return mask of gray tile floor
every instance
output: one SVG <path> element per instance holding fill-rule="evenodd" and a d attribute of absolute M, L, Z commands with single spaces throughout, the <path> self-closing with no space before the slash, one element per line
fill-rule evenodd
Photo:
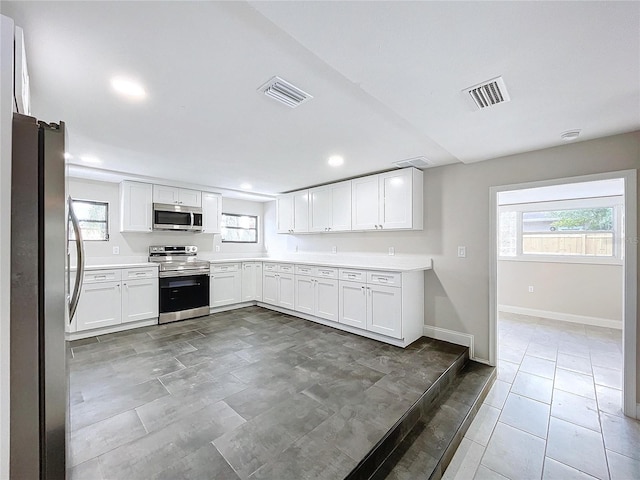
<path fill-rule="evenodd" d="M 621 409 L 622 360 L 621 331 L 517 315 L 501 314 L 498 324 L 499 346 L 498 378 L 466 435 L 443 478 L 447 480 L 488 479 L 589 479 L 640 480 L 640 422 L 624 416 Z"/>
<path fill-rule="evenodd" d="M 461 354 L 463 348 L 424 338 L 404 350 L 255 306 L 202 318 L 123 332 L 75 342 L 72 346 L 73 358 L 69 359 L 71 404 L 70 479 L 238 479 L 335 479 L 344 478 L 429 385 Z"/>

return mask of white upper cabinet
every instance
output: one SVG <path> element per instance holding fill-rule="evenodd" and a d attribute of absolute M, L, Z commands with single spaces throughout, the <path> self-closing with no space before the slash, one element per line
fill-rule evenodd
<path fill-rule="evenodd" d="M 120 232 L 152 232 L 152 184 L 124 181 L 120 183 Z"/>
<path fill-rule="evenodd" d="M 352 180 L 352 230 L 370 230 L 377 229 L 379 224 L 379 185 L 378 176 L 375 175 Z"/>
<path fill-rule="evenodd" d="M 202 192 L 203 231 L 201 232 L 211 234 L 221 232 L 220 226 L 222 211 L 222 196 L 219 194 L 207 192 Z"/>
<path fill-rule="evenodd" d="M 414 168 L 408 168 L 352 180 L 352 230 L 410 229 L 419 230 L 423 229 L 423 172 Z"/>
<path fill-rule="evenodd" d="M 309 231 L 309 190 L 300 191 L 278 196 L 276 199 L 276 207 L 277 229 L 278 233 L 305 233 Z"/>
<path fill-rule="evenodd" d="M 276 201 L 277 233 L 289 233 L 408 229 L 423 230 L 423 172 L 415 168 L 406 168 L 385 173 L 368 176 L 291 193 L 277 197 Z"/>
<path fill-rule="evenodd" d="M 351 195 L 352 181 L 347 181 L 315 188 L 309 190 L 309 232 L 346 231 L 351 230 Z"/>
<path fill-rule="evenodd" d="M 153 203 L 172 204 L 194 207 L 201 207 L 202 205 L 201 192 L 199 191 L 161 185 L 153 185 Z"/>

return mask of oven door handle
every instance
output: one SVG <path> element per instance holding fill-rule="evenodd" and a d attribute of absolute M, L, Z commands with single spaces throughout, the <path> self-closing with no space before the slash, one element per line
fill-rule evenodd
<path fill-rule="evenodd" d="M 208 276 L 210 272 L 206 271 L 181 270 L 183 271 L 170 271 L 160 272 L 159 275 L 160 278 L 167 278 L 187 276 Z"/>

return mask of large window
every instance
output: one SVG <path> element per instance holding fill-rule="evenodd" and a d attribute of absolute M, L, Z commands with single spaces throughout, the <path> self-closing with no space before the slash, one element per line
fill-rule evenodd
<path fill-rule="evenodd" d="M 108 211 L 108 203 L 104 202 L 81 200 L 72 200 L 75 215 L 78 217 L 83 240 L 94 241 L 109 241 Z M 69 238 L 75 241 L 75 233 L 70 223 L 69 228 Z"/>
<path fill-rule="evenodd" d="M 594 261 L 601 263 L 618 262 L 622 257 L 622 235 L 622 197 L 605 197 L 599 198 L 500 206 L 499 215 L 499 257 L 509 257 L 513 259 L 541 260 Z"/>
<path fill-rule="evenodd" d="M 222 217 L 221 232 L 222 242 L 229 243 L 258 243 L 258 217 L 249 215 L 229 214 L 223 213 Z"/>

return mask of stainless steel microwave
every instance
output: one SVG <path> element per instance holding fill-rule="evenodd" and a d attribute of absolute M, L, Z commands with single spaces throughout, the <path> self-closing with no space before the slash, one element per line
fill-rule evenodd
<path fill-rule="evenodd" d="M 160 230 L 185 231 L 201 232 L 203 228 L 203 216 L 201 207 L 193 207 L 178 205 L 153 203 L 153 230 Z"/>

